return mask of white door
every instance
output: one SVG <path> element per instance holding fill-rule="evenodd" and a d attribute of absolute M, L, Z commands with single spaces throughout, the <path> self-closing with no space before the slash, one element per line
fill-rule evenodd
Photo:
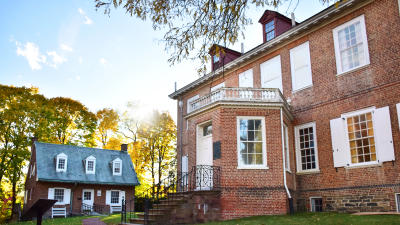
<path fill-rule="evenodd" d="M 213 163 L 212 140 L 212 123 L 207 123 L 202 125 L 198 125 L 197 130 L 197 138 L 196 161 L 196 190 L 211 190 L 213 182 L 213 174 L 212 167 Z"/>
<path fill-rule="evenodd" d="M 92 189 L 83 189 L 82 200 L 82 204 L 84 204 L 88 206 L 93 206 L 94 200 L 94 190 Z M 84 206 L 83 208 L 85 208 Z"/>

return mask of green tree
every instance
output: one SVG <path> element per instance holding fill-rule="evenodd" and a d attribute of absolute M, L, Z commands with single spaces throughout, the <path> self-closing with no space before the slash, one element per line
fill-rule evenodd
<path fill-rule="evenodd" d="M 56 98 L 51 98 L 49 101 L 50 106 L 53 110 L 50 128 L 52 132 L 51 138 L 50 140 L 55 143 L 64 144 L 82 145 L 90 147 L 95 146 L 94 137 L 97 121 L 96 115 L 89 111 L 84 105 L 77 101 L 69 98 L 58 97 Z"/>
<path fill-rule="evenodd" d="M 246 26 L 252 23 L 248 13 L 249 7 L 262 7 L 271 6 L 276 7 L 283 2 L 289 0 L 251 0 L 253 1 L 241 0 L 234 1 L 228 0 L 199 0 L 187 1 L 173 0 L 169 1 L 161 0 L 95 0 L 95 5 L 97 9 L 104 9 L 105 14 L 109 14 L 112 6 L 116 7 L 123 7 L 129 15 L 144 20 L 151 20 L 154 29 L 166 29 L 163 39 L 166 50 L 172 52 L 168 61 L 172 64 L 180 62 L 184 59 L 200 59 L 203 66 L 198 72 L 205 72 L 205 64 L 209 59 L 208 50 L 214 44 L 225 46 L 233 45 L 238 41 L 239 35 L 245 36 L 244 30 Z M 335 1 L 339 0 L 317 0 L 323 3 Z M 196 54 L 192 54 L 196 48 Z"/>

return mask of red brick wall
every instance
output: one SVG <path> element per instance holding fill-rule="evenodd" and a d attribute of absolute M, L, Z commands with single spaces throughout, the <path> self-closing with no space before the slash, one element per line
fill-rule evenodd
<path fill-rule="evenodd" d="M 293 120 L 284 118 L 289 130 L 291 173 L 287 172 L 287 183 L 295 199 L 303 199 L 309 207 L 309 196 L 323 196 L 324 208 L 329 201 L 334 210 L 343 211 L 344 201 L 350 201 L 347 196 L 353 193 L 358 196 L 369 195 L 375 191 L 383 193 L 376 198 L 382 200 L 378 205 L 372 204 L 362 210 L 395 210 L 394 201 L 394 193 L 400 185 L 400 137 L 398 119 L 395 104 L 400 102 L 400 19 L 397 0 L 382 0 L 373 2 L 351 12 L 346 11 L 299 38 L 282 44 L 278 47 L 227 72 L 212 83 L 208 83 L 187 93 L 183 97 L 185 105 L 188 98 L 196 94 L 204 95 L 208 93 L 210 87 L 224 80 L 226 87 L 238 87 L 238 74 L 253 67 L 254 77 L 254 87 L 260 87 L 260 64 L 279 54 L 281 58 L 283 89 L 284 96 L 291 101 Z M 214 165 L 221 166 L 222 185 L 228 189 L 221 195 L 222 218 L 228 218 L 258 214 L 287 213 L 286 195 L 283 189 L 271 191 L 270 187 L 283 187 L 282 158 L 279 109 L 236 108 L 218 107 L 206 112 L 187 118 L 189 126 L 187 131 L 186 119 L 184 119 L 183 149 L 185 154 L 189 154 L 189 165 L 194 165 L 196 156 L 195 135 L 196 124 L 209 120 L 213 122 L 213 141 L 221 140 L 221 159 L 214 160 Z M 333 167 L 333 159 L 329 120 L 339 117 L 343 113 L 365 108 L 370 106 L 381 107 L 389 105 L 396 161 L 384 163 L 380 166 L 346 169 Z M 370 64 L 350 72 L 337 76 L 335 53 L 332 29 L 360 15 L 364 15 L 366 26 L 370 59 Z M 237 170 L 236 119 L 238 115 L 265 116 L 267 137 L 267 158 L 269 170 Z M 316 124 L 316 131 L 320 172 L 306 175 L 296 174 L 294 126 L 314 121 Z M 310 50 L 313 86 L 297 92 L 292 92 L 290 61 L 290 49 L 307 41 L 310 43 Z M 277 203 L 277 210 L 263 206 Z M 361 209 L 354 206 L 348 206 L 349 211 Z M 380 188 L 376 185 L 389 185 L 391 188 Z"/>

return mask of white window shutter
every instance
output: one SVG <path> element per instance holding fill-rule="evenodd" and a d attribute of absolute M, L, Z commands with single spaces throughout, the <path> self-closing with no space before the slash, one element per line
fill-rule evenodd
<path fill-rule="evenodd" d="M 332 145 L 333 157 L 334 167 L 341 167 L 348 166 L 350 162 L 350 152 L 348 138 L 345 127 L 345 122 L 346 121 L 341 118 L 335 118 L 337 119 L 330 120 L 330 124 L 331 134 Z"/>
<path fill-rule="evenodd" d="M 397 114 L 397 118 L 399 125 L 399 130 L 400 128 L 400 103 L 398 103 L 397 105 L 396 103 Z"/>
<path fill-rule="evenodd" d="M 70 204 L 71 190 L 72 189 L 64 189 L 64 204 Z"/>
<path fill-rule="evenodd" d="M 106 205 L 110 205 L 111 203 L 111 192 L 112 191 L 108 190 L 106 192 Z"/>
<path fill-rule="evenodd" d="M 48 199 L 54 199 L 54 188 L 49 188 L 48 191 Z"/>
<path fill-rule="evenodd" d="M 282 93 L 282 83 L 281 64 L 280 55 L 277 56 L 265 62 L 260 65 L 261 80 L 261 84 L 262 88 L 279 88 Z"/>
<path fill-rule="evenodd" d="M 390 117 L 389 106 L 384 107 L 376 109 L 374 112 L 374 128 L 375 140 L 378 157 L 379 162 L 382 162 L 395 160 L 392 134 Z"/>
<path fill-rule="evenodd" d="M 184 155 L 186 156 L 182 156 L 182 163 L 181 161 L 182 165 L 182 171 L 180 172 L 184 173 L 188 173 L 188 156 Z"/>
<path fill-rule="evenodd" d="M 251 69 L 248 70 L 240 74 L 239 75 L 239 87 L 253 87 L 253 70 Z"/>
<path fill-rule="evenodd" d="M 125 191 L 120 191 L 120 202 L 122 205 L 122 200 L 123 198 L 126 202 L 125 194 Z"/>
<path fill-rule="evenodd" d="M 292 77 L 292 87 L 293 91 L 295 91 L 312 85 L 312 79 L 311 62 L 310 57 L 309 42 L 306 42 L 290 50 L 291 73 Z"/>

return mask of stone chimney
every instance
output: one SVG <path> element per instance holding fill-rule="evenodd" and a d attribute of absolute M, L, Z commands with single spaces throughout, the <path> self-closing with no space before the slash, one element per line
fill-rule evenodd
<path fill-rule="evenodd" d="M 127 152 L 128 144 L 121 144 L 121 151 L 123 152 Z"/>

